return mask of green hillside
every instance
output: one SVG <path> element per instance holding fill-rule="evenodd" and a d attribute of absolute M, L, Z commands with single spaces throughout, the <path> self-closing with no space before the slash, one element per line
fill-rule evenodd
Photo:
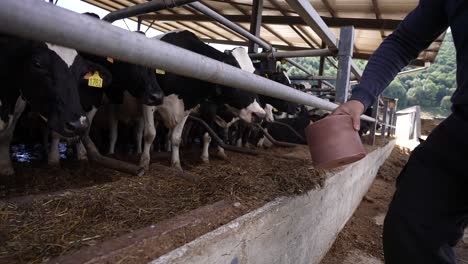
<path fill-rule="evenodd" d="M 456 65 L 455 50 L 451 33 L 449 32 L 446 36 L 435 62 L 430 68 L 425 71 L 415 74 L 399 77 L 392 82 L 384 92 L 384 95 L 399 98 L 399 109 L 414 105 L 420 105 L 424 111 L 430 112 L 433 115 L 440 115 L 445 116 L 449 113 L 451 104 L 450 97 L 456 89 Z M 316 74 L 318 73 L 319 62 L 318 58 L 298 58 L 297 61 Z M 325 75 L 335 75 L 337 70 L 328 63 L 325 64 Z M 301 71 L 293 67 L 287 67 L 289 74 L 293 76 L 304 75 Z M 367 61 L 356 61 L 359 67 L 364 68 Z"/>

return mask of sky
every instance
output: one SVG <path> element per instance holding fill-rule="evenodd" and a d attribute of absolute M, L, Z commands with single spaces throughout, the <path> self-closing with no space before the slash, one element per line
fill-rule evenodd
<path fill-rule="evenodd" d="M 65 8 L 78 13 L 90 12 L 98 14 L 102 18 L 110 12 L 103 9 L 84 2 L 80 0 L 58 0 L 57 5 L 58 6 Z M 113 25 L 126 29 L 130 29 L 132 31 L 137 31 L 137 23 L 129 19 L 124 19 L 120 20 L 114 22 Z M 232 49 L 237 46 L 214 44 L 209 44 L 219 50 L 223 51 L 227 49 Z M 149 37 L 153 37 L 163 33 L 159 31 L 151 28 L 145 33 Z M 141 30 L 145 31 L 149 28 L 144 25 L 141 25 Z"/>

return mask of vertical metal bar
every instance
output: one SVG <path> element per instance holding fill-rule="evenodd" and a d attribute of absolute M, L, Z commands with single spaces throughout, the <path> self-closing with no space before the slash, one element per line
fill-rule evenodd
<path fill-rule="evenodd" d="M 321 56 L 320 58 L 319 71 L 318 75 L 321 76 L 323 76 L 324 72 L 325 60 L 325 56 Z M 321 49 L 323 49 L 327 46 L 326 45 L 322 40 Z M 322 85 L 322 80 L 319 80 L 318 83 L 318 85 L 321 89 Z"/>
<path fill-rule="evenodd" d="M 138 18 L 137 27 L 137 31 L 141 31 L 142 18 L 139 16 Z"/>
<path fill-rule="evenodd" d="M 386 131 L 387 125 L 387 121 L 388 103 L 389 103 L 388 99 L 384 99 L 383 117 L 382 118 L 381 136 L 383 138 L 385 138 Z"/>
<path fill-rule="evenodd" d="M 354 42 L 354 26 L 341 27 L 338 58 L 339 58 L 336 86 L 336 93 L 335 102 L 340 103 L 344 103 L 347 101 L 348 97 L 350 83 L 349 83 L 351 72 L 350 73 Z"/>
<path fill-rule="evenodd" d="M 375 143 L 375 136 L 377 128 L 377 122 L 371 123 L 369 144 L 373 146 Z M 379 103 L 380 97 L 378 97 L 372 107 L 373 107 L 372 112 L 372 117 L 376 120 L 378 120 L 378 113 Z"/>
<path fill-rule="evenodd" d="M 250 33 L 257 37 L 260 37 L 260 34 L 262 22 L 263 2 L 263 0 L 253 0 L 253 7 L 251 16 Z M 250 53 L 257 53 L 259 48 L 258 44 L 251 40 L 249 40 L 248 51 Z"/>
<path fill-rule="evenodd" d="M 395 114 L 395 112 L 393 108 L 390 108 L 389 111 L 389 118 L 388 123 L 389 125 L 393 125 L 393 121 Z M 390 137 L 392 134 L 393 127 L 389 127 L 386 132 L 387 137 Z"/>
<path fill-rule="evenodd" d="M 394 99 L 395 105 L 393 111 L 393 116 L 391 125 L 394 126 L 391 129 L 391 134 L 389 135 L 394 136 L 396 131 L 397 115 L 398 99 Z"/>

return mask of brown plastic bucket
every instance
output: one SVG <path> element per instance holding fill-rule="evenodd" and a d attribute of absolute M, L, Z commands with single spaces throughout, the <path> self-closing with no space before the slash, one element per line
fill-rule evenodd
<path fill-rule="evenodd" d="M 364 158 L 366 154 L 360 138 L 357 132 L 353 129 L 351 116 L 346 115 L 331 115 L 310 125 L 306 129 L 306 135 L 313 163 L 316 168 L 325 169 L 330 169 L 349 164 Z"/>

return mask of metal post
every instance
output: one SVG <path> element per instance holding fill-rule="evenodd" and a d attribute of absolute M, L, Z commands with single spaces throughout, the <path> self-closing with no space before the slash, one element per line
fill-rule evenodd
<path fill-rule="evenodd" d="M 397 114 L 398 99 L 396 98 L 395 97 L 394 102 L 393 115 L 392 120 L 392 124 L 391 122 L 392 128 L 390 130 L 390 136 L 394 136 L 396 131 Z"/>
<path fill-rule="evenodd" d="M 347 101 L 349 92 L 349 85 L 351 64 L 354 44 L 354 27 L 350 26 L 341 28 L 340 37 L 338 59 L 338 67 L 336 85 L 336 95 L 335 102 L 340 103 L 344 103 Z"/>
<path fill-rule="evenodd" d="M 250 32 L 252 34 L 257 37 L 260 37 L 260 34 L 262 22 L 263 2 L 263 0 L 253 0 L 253 8 L 251 17 Z M 252 41 L 249 41 L 248 52 L 251 53 L 257 53 L 259 48 L 258 44 Z"/>
<path fill-rule="evenodd" d="M 307 76 L 289 76 L 289 79 L 292 80 L 336 80 L 336 77 L 334 76 L 326 76 L 311 75 Z"/>
<path fill-rule="evenodd" d="M 142 18 L 140 17 L 138 17 L 137 27 L 137 31 L 141 31 Z"/>
<path fill-rule="evenodd" d="M 284 51 L 280 52 L 258 53 L 253 53 L 248 55 L 252 58 L 261 58 L 268 57 L 283 58 L 304 57 L 328 56 L 333 55 L 333 53 L 328 49 L 310 49 L 308 50 Z"/>
<path fill-rule="evenodd" d="M 395 116 L 395 112 L 393 108 L 389 108 L 389 117 L 388 124 L 392 126 L 393 124 L 393 120 Z M 386 132 L 386 136 L 389 137 L 393 134 L 392 133 L 393 127 L 389 127 Z"/>
<path fill-rule="evenodd" d="M 325 55 L 324 55 L 320 56 L 319 72 L 318 75 L 321 76 L 324 74 L 325 59 Z M 322 40 L 321 49 L 325 49 L 326 47 L 325 43 Z M 320 79 L 318 82 L 318 86 L 321 87 L 322 87 L 322 82 Z"/>
<path fill-rule="evenodd" d="M 334 50 L 338 50 L 338 41 L 336 37 L 328 27 L 320 16 L 312 6 L 308 0 L 286 0 L 288 3 L 301 17 L 325 43 L 329 49 Z M 362 72 L 357 66 L 354 62 L 351 62 L 351 69 L 356 78 L 360 79 L 362 75 Z"/>
<path fill-rule="evenodd" d="M 375 136 L 377 128 L 377 122 L 371 124 L 369 144 L 373 146 L 375 143 Z M 376 120 L 378 120 L 378 109 L 379 107 L 380 95 L 376 100 L 372 107 L 373 107 L 372 112 L 372 117 Z"/>
<path fill-rule="evenodd" d="M 383 138 L 385 138 L 386 130 L 387 126 L 387 121 L 388 103 L 388 99 L 384 99 L 383 117 L 382 118 L 381 136 Z M 391 129 L 389 126 L 389 130 Z M 389 124 L 391 125 L 390 122 Z"/>
<path fill-rule="evenodd" d="M 141 4 L 139 4 L 118 10 L 110 13 L 102 19 L 109 22 L 113 22 L 117 20 L 130 17 L 157 11 L 165 9 L 172 8 L 190 3 L 197 0 L 172 0 L 168 1 L 164 0 L 154 0 Z"/>
<path fill-rule="evenodd" d="M 245 37 L 249 40 L 254 42 L 264 49 L 268 50 L 272 50 L 272 46 L 266 42 L 259 38 L 255 36 L 240 26 L 227 19 L 215 11 L 200 2 L 190 3 L 191 7 L 204 14 L 210 17 L 229 28 Z"/>

